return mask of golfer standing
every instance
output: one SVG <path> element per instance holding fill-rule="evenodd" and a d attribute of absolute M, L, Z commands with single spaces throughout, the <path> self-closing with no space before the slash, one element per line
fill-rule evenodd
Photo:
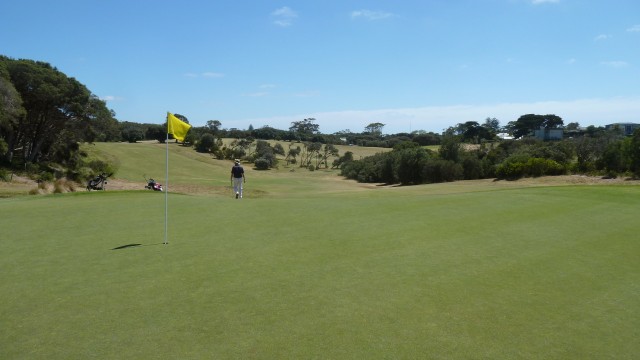
<path fill-rule="evenodd" d="M 243 168 L 240 164 L 240 160 L 236 159 L 234 165 L 231 170 L 231 178 L 232 184 L 236 199 L 243 197 L 243 183 L 246 181 Z"/>

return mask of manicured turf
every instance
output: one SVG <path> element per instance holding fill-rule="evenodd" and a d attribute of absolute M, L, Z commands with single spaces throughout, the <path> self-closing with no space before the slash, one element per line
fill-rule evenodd
<path fill-rule="evenodd" d="M 0 272 L 0 359 L 294 359 L 471 358 L 494 359 L 633 359 L 640 351 L 640 247 L 637 230 L 639 187 L 630 186 L 584 186 L 511 188 L 489 185 L 461 187 L 458 183 L 426 186 L 371 189 L 356 191 L 299 191 L 237 201 L 228 197 L 169 194 L 169 244 L 164 246 L 164 194 L 149 192 L 98 192 L 0 199 Z M 265 186 L 272 180 L 253 175 L 254 186 Z"/>

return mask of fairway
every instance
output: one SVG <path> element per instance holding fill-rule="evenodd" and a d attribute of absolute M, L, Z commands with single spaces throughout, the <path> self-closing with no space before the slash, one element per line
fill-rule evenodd
<path fill-rule="evenodd" d="M 638 186 L 491 187 L 453 184 L 325 192 L 295 192 L 237 201 L 229 197 L 169 194 L 168 245 L 164 245 L 164 195 L 142 191 L 112 191 L 0 199 L 0 224 L 4 230 L 0 247 L 0 359 L 294 359 L 473 358 L 496 359 L 633 359 L 640 351 L 640 244 L 637 238 Z"/>

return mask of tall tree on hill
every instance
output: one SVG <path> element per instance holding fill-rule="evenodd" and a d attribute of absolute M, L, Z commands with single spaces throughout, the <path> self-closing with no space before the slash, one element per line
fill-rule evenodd
<path fill-rule="evenodd" d="M 481 125 L 477 122 L 473 121 L 469 121 L 462 124 L 458 124 L 457 128 L 460 129 L 463 142 L 478 143 L 482 140 L 490 140 L 493 136 L 492 132 L 488 129 Z"/>
<path fill-rule="evenodd" d="M 499 120 L 496 118 L 491 118 L 487 117 L 482 125 L 482 126 L 494 135 L 500 132 L 501 128 Z"/>
<path fill-rule="evenodd" d="M 366 126 L 365 129 L 365 133 L 376 136 L 378 136 L 382 135 L 382 130 L 384 127 L 386 125 L 381 123 L 377 122 L 376 123 L 372 123 Z"/>
<path fill-rule="evenodd" d="M 316 119 L 314 118 L 308 118 L 301 121 L 292 122 L 289 130 L 293 133 L 297 135 L 300 140 L 306 140 L 315 134 L 319 133 L 319 125 L 314 123 Z"/>
<path fill-rule="evenodd" d="M 302 153 L 300 155 L 301 158 L 300 167 L 309 167 L 311 164 L 313 159 L 319 156 L 321 148 L 322 148 L 322 144 L 318 142 L 305 142 Z"/>
<path fill-rule="evenodd" d="M 4 64 L 0 61 L 0 141 L 4 144 L 0 148 L 0 158 L 10 163 L 14 152 L 8 149 L 12 149 L 16 140 L 14 130 L 21 118 L 25 113 L 20 95 L 10 80 L 9 74 Z"/>
<path fill-rule="evenodd" d="M 16 149 L 21 149 L 23 157 L 25 162 L 37 162 L 43 159 L 57 160 L 51 158 L 53 149 L 87 140 L 91 141 L 93 137 L 90 124 L 95 119 L 97 114 L 101 116 L 109 116 L 110 112 L 104 111 L 106 107 L 103 101 L 92 95 L 86 87 L 75 79 L 67 76 L 47 63 L 29 60 L 14 60 L 1 58 L 9 72 L 11 81 L 21 96 L 26 114 L 12 125 L 13 140 L 5 157 L 11 159 Z"/>
<path fill-rule="evenodd" d="M 222 126 L 221 122 L 218 120 L 208 120 L 205 127 L 210 131 L 212 132 L 215 137 L 219 131 L 221 126 Z"/>
<path fill-rule="evenodd" d="M 329 157 L 335 157 L 339 155 L 339 150 L 332 144 L 325 144 L 323 148 L 319 153 L 318 159 L 320 163 L 316 165 L 319 166 L 320 164 L 324 164 L 324 168 L 328 168 L 328 161 Z"/>
<path fill-rule="evenodd" d="M 535 130 L 542 128 L 549 129 L 557 128 L 563 126 L 563 121 L 561 117 L 551 114 L 545 115 L 528 114 L 520 116 L 515 122 L 509 122 L 508 127 L 515 138 L 520 138 L 529 135 Z"/>

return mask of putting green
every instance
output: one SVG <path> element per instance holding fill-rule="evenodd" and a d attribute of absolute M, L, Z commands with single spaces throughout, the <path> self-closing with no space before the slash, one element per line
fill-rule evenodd
<path fill-rule="evenodd" d="M 633 358 L 640 350 L 637 340 L 640 327 L 640 243 L 637 239 L 638 199 L 640 188 L 634 186 L 498 187 L 494 184 L 463 187 L 459 183 L 434 186 L 402 187 L 357 191 L 297 192 L 270 197 L 239 199 L 169 194 L 168 245 L 164 245 L 164 194 L 144 191 L 124 192 L 112 191 L 0 199 L 0 225 L 4 232 L 0 244 L 0 358 L 14 359 L 127 358 L 484 358 L 501 359 L 524 358 Z"/>

